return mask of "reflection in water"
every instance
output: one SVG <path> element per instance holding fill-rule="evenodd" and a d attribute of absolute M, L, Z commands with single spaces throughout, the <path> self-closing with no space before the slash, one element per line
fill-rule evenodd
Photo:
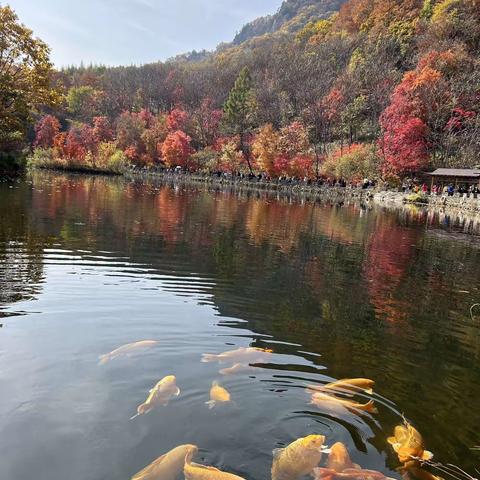
<path fill-rule="evenodd" d="M 271 451 L 313 433 L 327 436 L 327 444 L 345 443 L 354 463 L 398 478 L 398 459 L 386 440 L 403 413 L 421 430 L 437 461 L 456 463 L 473 473 L 479 454 L 470 448 L 479 444 L 480 412 L 475 407 L 480 393 L 479 328 L 470 318 L 469 307 L 480 300 L 479 244 L 471 221 L 441 217 L 419 210 L 395 212 L 362 207 L 354 204 L 340 206 L 293 202 L 265 195 L 171 187 L 112 178 L 35 174 L 27 181 L 0 184 L 0 312 L 6 327 L 0 330 L 0 380 L 4 394 L 0 398 L 0 478 L 79 478 L 86 479 L 128 478 L 177 445 L 200 445 L 199 463 L 213 465 L 252 480 L 270 476 Z M 376 394 L 363 393 L 358 403 L 374 400 L 379 415 L 334 412 L 309 404 L 312 395 L 304 390 L 307 385 L 324 385 L 337 378 L 374 378 Z M 183 392 L 176 400 L 130 422 L 129 418 L 159 379 L 174 374 Z M 98 356 L 144 338 L 159 343 L 137 356 L 122 355 L 99 368 Z M 235 401 L 211 411 L 205 408 L 212 382 L 218 380 Z M 221 352 L 240 352 L 257 354 L 222 363 Z M 200 361 L 206 352 L 221 363 Z"/>

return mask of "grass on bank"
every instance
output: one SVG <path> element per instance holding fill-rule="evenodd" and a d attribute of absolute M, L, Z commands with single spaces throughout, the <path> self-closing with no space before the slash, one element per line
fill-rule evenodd
<path fill-rule="evenodd" d="M 111 173 L 121 175 L 131 168 L 130 162 L 124 152 L 116 148 L 114 144 L 110 143 L 100 144 L 97 154 L 93 156 L 89 151 L 81 161 L 75 158 L 61 158 L 56 155 L 55 149 L 51 148 L 47 149 L 40 148 L 36 148 L 26 161 L 29 168 L 52 169 L 86 172 Z"/>

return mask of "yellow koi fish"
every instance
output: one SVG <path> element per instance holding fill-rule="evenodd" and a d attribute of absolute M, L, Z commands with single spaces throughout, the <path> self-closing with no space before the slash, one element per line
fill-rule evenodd
<path fill-rule="evenodd" d="M 271 471 L 272 475 L 272 480 L 296 480 L 311 473 L 319 464 L 322 456 L 323 446 L 325 441 L 325 437 L 321 435 L 311 435 L 296 440 L 285 448 L 274 450 L 273 455 L 274 457 Z"/>
<path fill-rule="evenodd" d="M 231 396 L 229 392 L 224 388 L 217 383 L 219 382 L 213 382 L 212 386 L 210 390 L 210 401 L 206 402 L 210 409 L 215 407 L 219 403 L 227 403 L 231 401 Z"/>
<path fill-rule="evenodd" d="M 354 393 L 362 391 L 368 394 L 372 394 L 375 383 L 373 380 L 362 378 L 356 378 L 354 379 L 344 379 L 329 383 L 325 385 L 308 385 L 306 389 L 313 391 L 338 391 L 344 393 L 352 392 Z"/>
<path fill-rule="evenodd" d="M 183 473 L 186 455 L 194 455 L 198 452 L 198 448 L 194 445 L 181 445 L 163 455 L 149 465 L 133 476 L 131 480 L 177 480 L 179 476 Z"/>
<path fill-rule="evenodd" d="M 176 377 L 172 375 L 166 377 L 159 381 L 153 389 L 151 389 L 147 400 L 137 408 L 137 414 L 132 419 L 140 415 L 146 414 L 158 406 L 167 406 L 171 398 L 180 394 L 180 390 L 176 384 Z"/>
<path fill-rule="evenodd" d="M 141 351 L 148 349 L 158 344 L 158 341 L 150 340 L 144 340 L 146 341 L 141 341 L 124 345 L 118 348 L 107 354 L 99 356 L 99 365 L 104 365 L 110 361 L 116 358 L 123 356 L 130 356 Z"/>
<path fill-rule="evenodd" d="M 427 461 L 433 458 L 433 454 L 425 449 L 423 439 L 421 435 L 413 426 L 406 422 L 405 424 L 396 426 L 394 430 L 394 436 L 388 438 L 387 440 L 392 446 L 394 450 L 397 454 L 400 462 L 404 463 L 413 460 Z"/>
<path fill-rule="evenodd" d="M 337 441 L 330 449 L 327 465 L 327 469 L 333 470 L 337 472 L 341 472 L 346 469 L 357 468 L 361 468 L 356 464 L 354 464 L 351 460 L 350 456 L 346 447 L 343 443 Z"/>
<path fill-rule="evenodd" d="M 411 466 L 405 469 L 404 468 L 404 473 L 403 478 L 411 480 L 443 480 L 442 477 L 436 476 L 426 470 L 422 468 L 418 464 L 415 466 Z"/>
<path fill-rule="evenodd" d="M 237 374 L 250 372 L 254 370 L 256 368 L 249 365 L 242 364 L 238 363 L 236 363 L 231 367 L 225 368 L 220 370 L 219 373 L 222 375 L 233 375 Z"/>
<path fill-rule="evenodd" d="M 352 462 L 346 446 L 342 443 L 338 442 L 331 447 L 326 468 L 321 468 L 321 467 L 314 469 L 314 476 L 315 480 L 386 480 L 387 478 L 383 473 L 376 471 L 363 469 L 358 465 Z"/>
<path fill-rule="evenodd" d="M 265 349 L 251 347 L 245 348 L 243 347 L 238 349 L 217 354 L 202 354 L 202 363 L 217 362 L 228 362 L 245 364 L 261 362 L 270 356 L 273 351 Z"/>
<path fill-rule="evenodd" d="M 311 404 L 315 405 L 319 407 L 323 407 L 332 410 L 337 410 L 342 407 L 349 410 L 360 411 L 365 411 L 371 413 L 378 413 L 373 400 L 371 400 L 365 404 L 361 404 L 351 400 L 343 399 L 337 397 L 332 394 L 327 394 L 319 392 L 312 393 Z"/>
<path fill-rule="evenodd" d="M 358 468 L 359 469 L 352 468 L 343 470 L 342 472 L 337 472 L 334 470 L 326 468 L 315 468 L 314 471 L 314 479 L 317 480 L 394 480 L 389 477 L 387 477 L 382 473 L 377 471 Z"/>
<path fill-rule="evenodd" d="M 221 471 L 216 468 L 208 466 L 197 464 L 192 462 L 193 454 L 187 454 L 185 459 L 184 474 L 185 480 L 245 480 L 239 476 Z"/>

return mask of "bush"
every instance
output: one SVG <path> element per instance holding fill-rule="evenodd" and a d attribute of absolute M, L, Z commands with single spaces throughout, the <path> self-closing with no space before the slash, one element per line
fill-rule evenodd
<path fill-rule="evenodd" d="M 54 157 L 54 153 L 52 148 L 36 148 L 31 155 L 27 158 L 27 167 L 32 168 L 54 168 L 56 161 Z"/>
<path fill-rule="evenodd" d="M 420 192 L 416 193 L 413 193 L 407 196 L 406 201 L 409 203 L 417 203 L 428 204 L 428 197 L 424 194 Z"/>
<path fill-rule="evenodd" d="M 210 173 L 221 170 L 221 161 L 219 152 L 218 152 L 211 148 L 208 147 L 204 149 L 197 152 L 192 155 L 192 160 L 194 164 L 198 166 L 198 171 L 205 173 Z"/>
<path fill-rule="evenodd" d="M 342 149 L 338 149 L 328 156 L 322 170 L 325 175 L 343 179 L 354 182 L 361 182 L 364 178 L 375 179 L 378 175 L 380 161 L 374 145 L 366 144 L 353 144 Z"/>
<path fill-rule="evenodd" d="M 39 148 L 35 149 L 28 159 L 28 167 L 33 168 L 44 168 L 86 171 L 113 173 L 120 174 L 126 172 L 130 166 L 130 162 L 127 156 L 121 150 L 117 149 L 116 144 L 112 142 L 106 142 L 100 144 L 96 155 L 88 151 L 80 162 L 74 159 L 65 159 L 57 157 L 55 149 L 49 149 Z"/>
<path fill-rule="evenodd" d="M 131 165 L 129 160 L 123 151 L 117 149 L 108 159 L 108 171 L 119 174 L 124 173 L 131 167 Z"/>

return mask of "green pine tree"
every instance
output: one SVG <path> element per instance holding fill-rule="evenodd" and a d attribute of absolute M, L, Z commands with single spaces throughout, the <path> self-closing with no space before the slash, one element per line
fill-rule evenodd
<path fill-rule="evenodd" d="M 253 171 L 251 166 L 250 157 L 248 146 L 245 141 L 245 135 L 253 126 L 254 118 L 256 110 L 256 105 L 253 93 L 252 85 L 252 81 L 248 67 L 244 67 L 240 73 L 232 89 L 224 106 L 225 122 L 232 134 L 240 135 L 240 149 L 244 154 L 247 161 L 250 172 Z"/>

